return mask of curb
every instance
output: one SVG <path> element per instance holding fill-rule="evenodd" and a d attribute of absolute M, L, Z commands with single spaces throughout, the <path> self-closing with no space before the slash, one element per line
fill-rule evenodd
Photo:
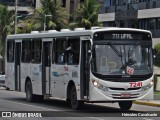
<path fill-rule="evenodd" d="M 143 105 L 152 106 L 156 107 L 160 107 L 160 103 L 147 102 L 138 100 L 136 101 L 135 101 L 132 103 Z"/>

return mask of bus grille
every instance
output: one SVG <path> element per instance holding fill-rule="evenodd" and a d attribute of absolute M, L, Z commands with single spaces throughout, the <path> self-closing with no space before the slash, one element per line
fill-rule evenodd
<path fill-rule="evenodd" d="M 139 98 L 137 97 L 113 97 L 111 98 L 118 99 L 130 99 Z"/>
<path fill-rule="evenodd" d="M 138 98 L 139 94 L 139 93 L 132 94 L 128 94 L 126 93 L 127 96 L 124 97 L 125 93 L 122 97 L 122 94 L 111 94 L 112 96 L 112 98 L 117 99 L 129 99 Z"/>
<path fill-rule="evenodd" d="M 4 80 L 0 80 L 0 83 L 4 84 L 6 82 Z"/>
<path fill-rule="evenodd" d="M 121 88 L 115 88 L 111 87 L 108 89 L 115 90 L 125 90 L 127 89 Z M 136 87 L 138 88 L 129 88 L 126 90 L 138 90 L 142 88 L 140 87 Z"/>

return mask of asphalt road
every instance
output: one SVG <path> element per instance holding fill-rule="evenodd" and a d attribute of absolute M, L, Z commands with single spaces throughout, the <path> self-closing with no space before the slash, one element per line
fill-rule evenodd
<path fill-rule="evenodd" d="M 35 103 L 30 103 L 26 101 L 24 93 L 12 91 L 6 91 L 5 89 L 1 88 L 0 87 L 0 114 L 2 114 L 1 112 L 10 111 L 12 112 L 12 118 L 8 117 L 0 117 L 0 120 L 22 120 L 20 119 L 27 120 L 129 120 L 159 120 L 159 117 L 155 117 L 143 116 L 139 117 L 139 115 L 142 115 L 148 113 L 148 114 L 152 114 L 154 113 L 160 115 L 160 107 L 154 107 L 142 105 L 133 104 L 133 105 L 130 111 L 121 111 L 117 103 L 109 103 L 89 104 L 85 104 L 83 109 L 82 111 L 78 111 L 72 110 L 68 104 L 66 102 L 58 100 L 44 100 L 43 102 Z M 24 116 L 29 114 L 36 113 L 38 113 L 36 114 L 43 117 L 41 118 L 20 118 L 14 117 L 17 115 Z M 13 114 L 13 110 L 16 113 L 20 113 L 18 114 Z M 128 114 L 130 114 L 125 116 L 126 112 Z M 44 116 L 48 116 L 49 117 L 44 117 Z M 129 116 L 133 115 L 132 116 L 132 117 Z"/>

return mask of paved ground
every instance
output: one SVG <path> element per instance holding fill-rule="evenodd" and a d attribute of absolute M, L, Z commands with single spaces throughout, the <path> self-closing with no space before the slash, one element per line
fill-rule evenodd
<path fill-rule="evenodd" d="M 91 104 L 85 104 L 84 107 L 83 111 L 78 111 L 72 110 L 68 104 L 66 102 L 57 100 L 46 100 L 42 102 L 38 103 L 32 103 L 26 102 L 25 95 L 26 94 L 18 92 L 12 91 L 7 91 L 3 89 L 0 89 L 0 111 L 4 111 L 25 112 L 27 111 L 32 113 L 33 112 L 38 112 L 42 113 L 42 116 L 48 114 L 46 115 L 51 116 L 53 117 L 49 117 L 37 118 L 37 120 L 51 120 L 49 119 L 56 120 L 113 120 L 140 120 L 159 120 L 159 118 L 157 117 L 141 116 L 141 117 L 137 116 L 139 115 L 142 113 L 147 113 L 151 114 L 155 113 L 159 115 L 160 115 L 160 107 L 156 107 L 143 105 L 133 104 L 133 105 L 130 111 L 121 111 L 117 103 L 112 104 L 112 103 Z M 22 118 L 15 118 L 11 117 L 13 118 L 0 118 L 0 120 L 21 120 Z M 36 118 L 23 118 L 25 120 L 36 120 Z M 138 115 L 136 116 L 130 117 L 132 115 Z"/>

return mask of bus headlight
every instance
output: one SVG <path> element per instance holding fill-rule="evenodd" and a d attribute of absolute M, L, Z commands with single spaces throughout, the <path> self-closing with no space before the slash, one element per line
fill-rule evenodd
<path fill-rule="evenodd" d="M 97 81 L 93 80 L 92 81 L 93 84 L 96 88 L 99 84 Z"/>
<path fill-rule="evenodd" d="M 153 81 L 152 81 L 147 85 L 142 87 L 142 90 L 145 91 L 149 89 L 153 86 Z"/>
<path fill-rule="evenodd" d="M 100 90 L 104 91 L 108 91 L 108 87 L 105 86 L 100 84 L 95 80 L 92 80 L 93 86 L 98 88 Z"/>

